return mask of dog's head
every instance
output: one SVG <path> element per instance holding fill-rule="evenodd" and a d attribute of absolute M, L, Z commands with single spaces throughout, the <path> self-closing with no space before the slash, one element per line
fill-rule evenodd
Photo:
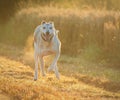
<path fill-rule="evenodd" d="M 48 41 L 56 34 L 56 30 L 54 26 L 54 23 L 52 22 L 47 22 L 43 21 L 41 24 L 41 28 L 42 36 L 44 39 L 44 40 Z"/>

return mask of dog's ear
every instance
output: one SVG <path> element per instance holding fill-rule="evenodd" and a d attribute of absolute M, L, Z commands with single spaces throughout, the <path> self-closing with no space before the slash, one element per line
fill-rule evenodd
<path fill-rule="evenodd" d="M 53 25 L 54 25 L 54 22 L 50 21 L 49 23 Z"/>
<path fill-rule="evenodd" d="M 45 24 L 47 22 L 43 21 L 42 20 L 41 24 Z"/>

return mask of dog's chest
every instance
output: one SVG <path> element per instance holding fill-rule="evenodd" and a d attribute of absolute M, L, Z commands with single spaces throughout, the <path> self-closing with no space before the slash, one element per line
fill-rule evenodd
<path fill-rule="evenodd" d="M 50 42 L 41 42 L 40 47 L 42 49 L 51 49 L 52 48 L 52 44 L 54 43 Z"/>
<path fill-rule="evenodd" d="M 53 43 L 45 42 L 41 42 L 41 44 L 39 46 L 40 50 L 39 53 L 44 56 L 49 55 L 54 53 L 53 48 L 52 50 L 53 46 Z"/>
<path fill-rule="evenodd" d="M 39 47 L 41 52 L 44 52 L 51 51 L 53 47 L 53 43 L 51 42 L 44 42 L 44 41 L 40 43 Z"/>

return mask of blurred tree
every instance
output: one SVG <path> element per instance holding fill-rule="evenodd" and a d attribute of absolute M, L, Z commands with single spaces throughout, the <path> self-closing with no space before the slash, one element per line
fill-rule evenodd
<path fill-rule="evenodd" d="M 0 0 L 0 23 L 4 23 L 5 22 L 12 16 L 13 16 L 16 10 L 16 7 L 15 7 L 17 3 L 19 0 Z"/>
<path fill-rule="evenodd" d="M 25 3 L 23 4 L 25 5 L 31 2 L 37 4 L 41 5 L 47 3 L 47 4 L 51 2 L 51 1 L 55 1 L 53 0 L 0 0 L 0 23 L 2 23 L 2 24 L 8 21 L 10 17 L 12 17 L 18 9 L 19 7 L 19 3 L 21 2 Z"/>
<path fill-rule="evenodd" d="M 73 4 L 77 6 L 79 9 L 79 6 L 86 5 L 90 6 L 94 8 L 99 8 L 103 9 L 104 8 L 108 10 L 114 9 L 115 10 L 120 10 L 120 0 L 0 0 L 0 23 L 4 23 L 8 21 L 11 16 L 13 16 L 18 9 L 20 5 L 18 4 L 21 2 L 23 2 L 24 6 L 21 7 L 26 7 L 26 5 L 30 4 L 28 3 L 36 4 L 42 6 L 50 5 L 51 3 L 56 5 L 56 4 L 60 5 L 59 4 L 64 7 L 65 6 L 60 4 L 62 3 L 63 4 L 64 2 L 68 3 L 68 6 L 69 4 L 71 8 Z"/>

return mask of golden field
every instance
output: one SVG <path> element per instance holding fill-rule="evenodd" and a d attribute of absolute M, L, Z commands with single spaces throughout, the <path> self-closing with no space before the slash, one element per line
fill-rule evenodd
<path fill-rule="evenodd" d="M 27 5 L 23 2 L 20 2 L 20 7 L 13 16 L 9 18 L 5 24 L 0 24 L 0 100 L 119 100 L 120 98 L 120 43 L 120 13 L 118 4 L 112 0 L 108 0 L 112 2 L 102 9 L 102 3 L 96 7 L 97 1 L 93 0 L 91 8 L 89 0 L 70 0 L 70 2 L 62 0 L 51 0 L 50 4 L 48 0 L 45 2 L 41 0 L 36 2 L 42 1 L 40 5 L 34 5 L 31 0 Z M 58 62 L 59 71 L 61 75 L 60 80 L 57 80 L 53 72 L 47 73 L 47 77 L 42 77 L 39 70 L 39 77 L 38 81 L 33 81 L 34 73 L 34 62 L 33 51 L 34 53 L 33 44 L 33 35 L 35 27 L 40 24 L 42 20 L 49 21 L 53 21 L 55 25 L 56 29 L 60 30 L 59 37 L 62 43 L 62 50 L 60 58 Z M 51 62 L 54 56 L 49 56 L 44 58 L 45 62 L 45 69 L 46 71 Z M 114 5 L 114 9 L 110 6 L 113 4 Z M 87 4 L 83 6 L 82 3 Z M 47 2 L 47 5 L 43 4 Z M 107 0 L 104 1 L 108 2 Z"/>
<path fill-rule="evenodd" d="M 67 57 L 68 61 L 64 56 L 61 56 L 59 63 L 59 69 L 61 73 L 61 78 L 60 80 L 56 79 L 55 75 L 52 73 L 47 73 L 47 77 L 42 77 L 39 72 L 39 77 L 38 81 L 34 81 L 33 79 L 34 73 L 34 69 L 31 63 L 30 63 L 24 58 L 23 53 L 24 51 L 12 46 L 0 44 L 1 49 L 0 50 L 1 55 L 0 58 L 0 87 L 1 91 L 0 94 L 0 99 L 3 98 L 7 100 L 68 100 L 66 99 L 73 100 L 82 100 L 91 99 L 89 100 L 96 99 L 100 100 L 102 99 L 119 100 L 120 96 L 120 86 L 119 81 L 120 83 L 119 77 L 120 73 L 117 69 L 105 68 L 101 68 L 95 65 L 87 66 L 83 66 L 79 64 L 79 60 L 76 58 L 71 58 Z M 46 63 L 46 68 L 48 67 Z M 14 52 L 12 51 L 15 50 Z M 15 56 L 10 56 L 13 55 Z"/>

